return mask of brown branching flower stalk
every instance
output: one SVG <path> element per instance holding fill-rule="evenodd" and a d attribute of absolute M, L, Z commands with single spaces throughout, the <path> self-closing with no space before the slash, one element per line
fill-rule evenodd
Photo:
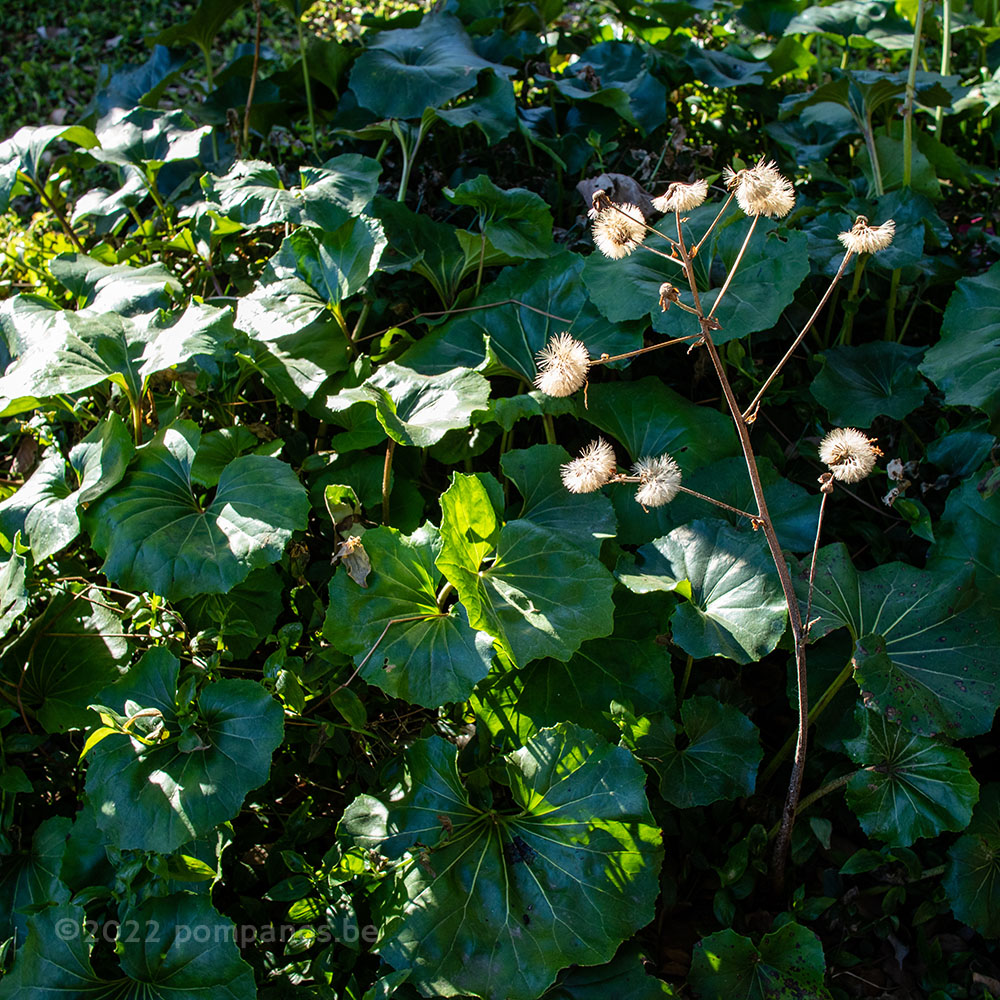
<path fill-rule="evenodd" d="M 777 220 L 789 214 L 795 206 L 795 189 L 772 162 L 761 159 L 753 167 L 726 171 L 725 182 L 729 196 L 701 241 L 688 246 L 682 227 L 682 214 L 702 204 L 708 192 L 705 182 L 673 183 L 653 204 L 658 211 L 675 214 L 677 235 L 667 255 L 684 269 L 693 305 L 682 304 L 676 287 L 666 282 L 660 289 L 661 309 L 677 304 L 697 316 L 699 331 L 693 344 L 705 346 L 737 429 L 758 513 L 737 510 L 708 497 L 703 498 L 749 518 L 764 533 L 781 583 L 794 644 L 798 698 L 798 722 L 791 776 L 774 849 L 774 886 L 779 892 L 783 887 L 791 834 L 800 799 L 805 764 L 809 718 L 806 669 L 809 602 L 804 622 L 787 565 L 771 520 L 748 431 L 764 392 L 801 342 L 829 298 L 852 256 L 879 252 L 891 243 L 895 227 L 892 219 L 874 228 L 862 216 L 840 239 L 845 248 L 845 259 L 813 314 L 745 412 L 739 407 L 711 334 L 722 327 L 715 315 L 743 258 L 761 216 Z M 681 471 L 671 456 L 643 457 L 628 476 L 617 472 L 612 446 L 599 438 L 562 469 L 564 484 L 574 492 L 592 491 L 609 483 L 638 482 L 637 501 L 647 508 L 669 503 L 680 491 L 694 493 L 681 485 Z M 693 258 L 733 199 L 751 220 L 744 242 L 709 312 L 704 310 L 695 277 Z M 822 480 L 822 499 L 810 580 L 814 572 L 824 505 L 834 481 L 855 482 L 871 472 L 878 450 L 860 430 L 844 429 L 828 434 L 821 446 L 821 458 L 830 470 Z M 619 260 L 641 246 L 648 228 L 636 206 L 616 206 L 605 199 L 600 205 L 594 223 L 594 240 L 605 255 Z M 603 357 L 588 364 L 599 364 L 611 360 Z M 542 363 L 556 365 L 547 354 Z"/>

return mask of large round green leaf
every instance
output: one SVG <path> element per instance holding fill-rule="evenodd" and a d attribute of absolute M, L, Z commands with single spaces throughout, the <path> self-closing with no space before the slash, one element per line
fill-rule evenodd
<path fill-rule="evenodd" d="M 434 565 L 441 548 L 438 529 L 428 523 L 408 537 L 389 527 L 365 531 L 363 542 L 372 570 L 363 589 L 342 570 L 333 576 L 329 589 L 330 600 L 323 633 L 339 651 L 355 656 L 364 680 L 401 699 L 429 707 L 467 699 L 478 681 L 487 675 L 493 655 L 493 640 L 488 634 L 470 629 L 465 609 L 457 604 L 443 611 L 437 606 L 437 591 L 441 575 Z"/>
<path fill-rule="evenodd" d="M 696 995 L 704 1000 L 803 1000 L 829 1000 L 830 994 L 824 985 L 825 961 L 822 945 L 814 932 L 795 923 L 789 923 L 761 939 L 759 946 L 754 946 L 751 940 L 728 928 L 700 940 L 693 950 L 689 981 Z"/>
<path fill-rule="evenodd" d="M 941 326 L 941 339 L 928 350 L 920 367 L 921 372 L 944 392 L 947 404 L 977 406 L 995 417 L 1000 403 L 1000 368 L 996 363 L 997 346 L 1000 341 L 1000 264 L 995 264 L 982 275 L 959 279 L 950 298 Z"/>
<path fill-rule="evenodd" d="M 986 593 L 994 606 L 1000 606 L 1000 547 L 995 543 L 1000 534 L 1000 493 L 987 494 L 978 489 L 978 477 L 974 476 L 949 494 L 942 517 L 934 525 L 935 542 L 930 551 L 927 568 L 937 572 L 958 575 L 974 570 L 976 588 Z"/>
<path fill-rule="evenodd" d="M 239 955 L 235 925 L 216 911 L 206 896 L 181 893 L 165 897 L 151 898 L 123 912 L 117 949 L 121 975 L 106 980 L 95 972 L 89 955 L 94 940 L 83 930 L 88 917 L 81 905 L 67 903 L 45 909 L 28 920 L 28 938 L 17 955 L 12 971 L 0 981 L 0 1000 L 9 1000 L 30 995 L 35 1000 L 251 1000 L 257 995 L 252 971 Z"/>
<path fill-rule="evenodd" d="M 298 187 L 286 188 L 275 166 L 260 161 L 238 160 L 223 177 L 205 174 L 200 182 L 210 207 L 250 230 L 285 223 L 314 225 L 323 230 L 332 231 L 343 225 L 352 216 L 362 212 L 377 190 L 381 167 L 376 161 L 358 154 L 348 153 L 332 158 L 319 167 L 302 167 Z"/>
<path fill-rule="evenodd" d="M 584 262 L 582 257 L 563 250 L 545 260 L 504 269 L 497 280 L 485 288 L 475 301 L 476 307 L 439 327 L 408 350 L 401 360 L 420 371 L 439 372 L 460 365 L 473 368 L 514 371 L 531 383 L 537 373 L 535 356 L 552 337 L 566 330 L 585 344 L 592 357 L 620 354 L 641 347 L 641 336 L 631 325 L 609 325 L 587 297 L 580 275 Z"/>
<path fill-rule="evenodd" d="M 1000 937 L 1000 785 L 992 784 L 984 787 L 968 828 L 949 850 L 947 867 L 943 883 L 950 904 L 955 916 L 986 936 L 993 938 Z"/>
<path fill-rule="evenodd" d="M 497 534 L 497 517 L 486 489 L 476 477 L 454 475 L 452 485 L 442 497 L 441 553 L 436 561 L 439 569 L 455 586 L 473 628 L 487 632 L 499 641 L 502 649 L 520 667 L 546 655 L 562 661 L 568 660 L 585 640 L 607 635 L 613 630 L 612 577 L 598 559 L 560 535 L 526 520 L 509 521 Z"/>
<path fill-rule="evenodd" d="M 0 936 L 5 940 L 14 936 L 21 940 L 28 929 L 22 908 L 67 902 L 71 894 L 59 877 L 60 868 L 66 848 L 66 840 L 71 824 L 69 818 L 56 816 L 45 820 L 38 826 L 31 840 L 30 847 L 5 858 L 0 874 Z"/>
<path fill-rule="evenodd" d="M 213 500 L 202 499 L 193 489 L 191 469 L 201 432 L 192 422 L 180 421 L 163 430 L 142 451 L 120 485 L 93 504 L 85 517 L 96 551 L 104 557 L 103 572 L 111 579 L 135 590 L 151 590 L 170 600 L 205 593 L 223 593 L 244 580 L 252 570 L 278 561 L 294 530 L 305 528 L 309 509 L 307 494 L 287 464 L 269 456 L 249 455 L 236 458 L 222 471 Z"/>
<path fill-rule="evenodd" d="M 13 538 L 16 532 L 21 531 L 24 542 L 30 546 L 35 562 L 42 562 L 63 549 L 75 539 L 80 529 L 77 513 L 77 500 L 66 477 L 66 462 L 57 449 L 49 449 L 27 482 L 0 504 L 0 531 L 8 538 Z"/>
<path fill-rule="evenodd" d="M 398 443 L 409 446 L 428 447 L 440 441 L 449 430 L 469 426 L 473 412 L 487 408 L 490 390 L 489 383 L 478 373 L 466 368 L 458 368 L 436 375 L 426 375 L 390 361 L 356 389 L 346 389 L 327 400 L 327 407 L 336 415 L 359 404 L 374 406 L 376 417 L 388 436 Z"/>
<path fill-rule="evenodd" d="M 26 569 L 26 558 L 23 552 L 18 551 L 18 546 L 21 540 L 19 534 L 8 540 L 13 549 L 4 561 L 0 563 L 0 639 L 5 636 L 14 622 L 27 606 L 27 594 L 25 589 Z"/>
<path fill-rule="evenodd" d="M 513 74 L 513 69 L 482 59 L 475 51 L 459 20 L 449 15 L 426 15 L 417 27 L 379 32 L 369 37 L 367 50 L 358 57 L 351 72 L 350 85 L 360 104 L 380 118 L 419 118 L 426 107 L 440 107 L 453 98 L 475 87 L 479 70 L 487 69 L 503 75 Z"/>
<path fill-rule="evenodd" d="M 617 712 L 615 720 L 621 729 L 623 744 L 631 749 L 639 759 L 650 765 L 660 778 L 660 792 L 667 801 L 679 808 L 703 806 L 719 800 L 734 799 L 753 794 L 762 753 L 757 727 L 734 706 L 725 705 L 710 697 L 697 696 L 687 699 L 681 706 L 682 726 L 678 727 L 669 717 L 638 718 L 623 710 Z"/>
<path fill-rule="evenodd" d="M 810 387 L 812 394 L 827 410 L 834 424 L 867 428 L 879 416 L 900 420 L 920 405 L 927 393 L 927 388 L 916 367 L 923 349 L 892 342 L 879 341 L 863 345 L 832 348 L 823 355 L 824 365 Z"/>
<path fill-rule="evenodd" d="M 378 902 L 382 924 L 376 949 L 391 966 L 411 969 L 410 982 L 427 995 L 466 993 L 492 1000 L 533 1000 L 553 981 L 559 969 L 574 963 L 588 965 L 609 961 L 622 940 L 652 919 L 662 852 L 645 796 L 642 769 L 626 749 L 612 746 L 586 730 L 565 723 L 541 733 L 505 760 L 511 807 L 485 809 L 473 804 L 457 772 L 457 749 L 436 736 L 415 744 L 407 753 L 402 779 L 380 798 L 362 795 L 347 808 L 340 828 L 361 845 L 403 862 L 388 880 Z"/>
<path fill-rule="evenodd" d="M 688 598 L 679 604 L 670 619 L 674 641 L 695 658 L 723 656 L 742 664 L 756 661 L 774 649 L 784 630 L 787 612 L 781 588 L 764 538 L 748 532 L 738 532 L 722 520 L 699 520 L 675 529 L 667 536 L 639 548 L 634 561 L 624 555 L 619 562 L 616 576 L 633 592 L 642 594 L 658 591 L 677 592 Z"/>
<path fill-rule="evenodd" d="M 122 617 L 95 587 L 77 593 L 56 595 L 41 613 L 34 617 L 10 651 L 9 664 L 16 664 L 17 674 L 7 678 L 19 686 L 23 703 L 34 708 L 41 723 L 48 732 L 64 732 L 70 729 L 82 729 L 93 723 L 95 717 L 88 709 L 101 690 L 118 679 L 129 658 L 132 646 L 123 636 Z"/>
<path fill-rule="evenodd" d="M 552 217 L 548 205 L 540 196 L 524 188 L 504 190 L 496 186 L 485 173 L 461 184 L 454 190 L 445 189 L 445 195 L 453 204 L 470 206 L 477 212 L 482 233 L 495 248 L 513 258 L 528 259 L 547 257 L 552 251 Z"/>
<path fill-rule="evenodd" d="M 847 783 L 846 799 L 867 834 L 896 846 L 908 846 L 921 837 L 935 836 L 944 831 L 965 830 L 979 795 L 979 785 L 971 775 L 969 760 L 961 750 L 932 739 L 916 735 L 859 706 L 855 715 L 863 729 L 858 737 L 843 742 L 851 759 L 862 767 Z"/>
<path fill-rule="evenodd" d="M 946 579 L 901 563 L 890 563 L 866 572 L 856 572 L 843 544 L 826 546 L 819 554 L 811 615 L 816 621 L 810 633 L 815 640 L 837 628 L 846 626 L 856 643 L 854 675 L 867 705 L 919 735 L 959 738 L 989 731 L 1000 697 L 1000 627 L 985 601 L 969 590 L 966 573 Z M 800 604 L 804 605 L 808 586 L 808 565 L 802 565 L 795 582 Z"/>
<path fill-rule="evenodd" d="M 196 700 L 196 721 L 182 731 L 178 714 L 189 706 L 175 706 L 179 661 L 163 647 L 155 647 L 102 696 L 107 706 L 125 715 L 127 701 L 143 709 L 158 709 L 168 736 L 148 746 L 136 738 L 115 734 L 104 737 L 90 752 L 86 781 L 87 793 L 97 812 L 99 825 L 115 847 L 167 853 L 237 815 L 248 792 L 264 783 L 269 774 L 271 755 L 283 739 L 283 720 L 280 705 L 259 684 L 246 680 L 225 679 L 206 686 Z"/>

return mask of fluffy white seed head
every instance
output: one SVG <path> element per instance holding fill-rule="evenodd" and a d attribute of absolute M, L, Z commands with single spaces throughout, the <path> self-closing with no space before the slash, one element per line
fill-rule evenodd
<path fill-rule="evenodd" d="M 645 239 L 646 232 L 643 222 L 644 217 L 641 209 L 634 205 L 626 203 L 619 205 L 615 205 L 599 212 L 593 222 L 592 231 L 594 241 L 599 250 L 606 256 L 613 259 L 620 259 L 632 253 Z"/>
<path fill-rule="evenodd" d="M 762 215 L 773 218 L 781 218 L 788 214 L 795 205 L 795 193 L 791 182 L 781 174 L 773 161 L 766 161 L 762 158 L 752 167 L 737 171 L 726 168 L 723 176 L 728 189 L 735 192 L 737 202 L 744 213 L 751 216 Z"/>
<path fill-rule="evenodd" d="M 863 432 L 853 428 L 836 428 L 827 434 L 822 440 L 819 447 L 819 458 L 828 468 L 836 480 L 845 483 L 853 483 L 858 482 L 868 476 L 874 468 L 876 457 L 883 453 Z"/>
<path fill-rule="evenodd" d="M 676 461 L 667 453 L 658 457 L 646 457 L 639 460 L 633 467 L 633 474 L 639 477 L 640 485 L 635 495 L 635 500 L 644 507 L 656 507 L 664 505 L 673 500 L 677 494 L 681 483 L 682 473 Z"/>
<path fill-rule="evenodd" d="M 872 227 L 865 216 L 859 216 L 850 230 L 839 234 L 838 239 L 846 249 L 855 254 L 870 253 L 875 253 L 888 247 L 893 239 L 895 231 L 895 221 L 890 219 L 878 226 Z"/>
<path fill-rule="evenodd" d="M 612 446 L 602 438 L 598 438 L 588 444 L 577 458 L 561 466 L 562 481 L 567 490 L 573 493 L 587 493 L 595 491 L 607 483 L 617 473 L 617 463 Z"/>
<path fill-rule="evenodd" d="M 538 372 L 534 380 L 535 387 L 547 395 L 557 397 L 569 396 L 585 384 L 590 363 L 589 354 L 584 344 L 574 338 L 566 331 L 551 338 L 543 349 L 537 352 Z"/>
<path fill-rule="evenodd" d="M 690 211 L 699 206 L 706 200 L 708 189 L 707 181 L 701 179 L 689 184 L 678 182 L 671 183 L 664 194 L 653 200 L 653 205 L 659 212 L 666 213 L 672 212 L 679 213 Z"/>

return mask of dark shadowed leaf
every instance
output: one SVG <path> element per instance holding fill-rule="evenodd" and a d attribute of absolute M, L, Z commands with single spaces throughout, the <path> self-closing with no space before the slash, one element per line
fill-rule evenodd
<path fill-rule="evenodd" d="M 976 406 L 995 417 L 1000 403 L 1000 370 L 996 363 L 996 355 L 1000 342 L 1000 264 L 996 264 L 983 274 L 959 279 L 949 300 L 942 324 L 940 340 L 929 348 L 920 367 L 921 372 L 944 392 L 947 404 Z"/>
<path fill-rule="evenodd" d="M 947 867 L 943 881 L 944 888 L 955 916 L 985 936 L 995 938 L 1000 935 L 1000 785 L 992 784 L 984 787 L 968 828 L 949 850 Z"/>
<path fill-rule="evenodd" d="M 103 688 L 118 679 L 128 660 L 132 648 L 124 637 L 122 617 L 99 590 L 92 588 L 75 595 L 61 595 L 54 598 L 42 613 L 33 619 L 12 650 L 23 676 L 16 678 L 24 703 L 34 708 L 41 723 L 48 732 L 64 732 L 70 729 L 81 729 L 93 724 L 95 715 L 87 709 Z"/>
<path fill-rule="evenodd" d="M 961 831 L 967 827 L 979 794 L 979 785 L 971 775 L 969 760 L 961 750 L 930 738 L 918 736 L 859 705 L 855 717 L 862 727 L 860 736 L 843 742 L 847 753 L 861 768 L 847 783 L 846 799 L 867 834 L 896 846 L 906 846 L 923 837 L 935 836 L 945 831 Z"/>
<path fill-rule="evenodd" d="M 505 476 L 515 484 L 524 501 L 518 516 L 549 531 L 561 534 L 570 542 L 598 556 L 603 540 L 614 536 L 615 520 L 610 501 L 600 494 L 572 494 L 563 485 L 559 471 L 561 465 L 569 461 L 571 456 L 560 445 L 536 445 L 530 448 L 506 453 L 501 457 L 501 468 Z"/>
<path fill-rule="evenodd" d="M 272 754 L 283 738 L 282 707 L 256 681 L 227 679 L 207 685 L 196 698 L 197 721 L 183 735 L 175 705 L 179 661 L 161 646 L 149 650 L 127 675 L 103 693 L 104 704 L 125 715 L 127 700 L 144 709 L 158 709 L 168 737 L 149 746 L 132 737 L 116 734 L 107 737 L 91 749 L 86 780 L 87 795 L 97 811 L 99 825 L 115 847 L 168 853 L 238 814 L 247 793 L 267 780 Z"/>
<path fill-rule="evenodd" d="M 11 972 L 0 981 L 0 999 L 13 1000 L 28 993 L 38 1000 L 181 1000 L 246 1000 L 256 995 L 252 970 L 238 955 L 236 927 L 214 909 L 207 897 L 182 893 L 151 899 L 123 911 L 118 947 L 121 974 L 108 981 L 94 971 L 90 958 L 93 938 L 83 929 L 88 917 L 81 905 L 65 903 L 42 911 L 28 920 L 28 936 Z"/>
<path fill-rule="evenodd" d="M 419 118 L 426 107 L 439 107 L 476 86 L 478 73 L 485 69 L 504 75 L 513 74 L 511 68 L 489 62 L 477 55 L 459 20 L 446 14 L 426 15 L 417 27 L 379 32 L 367 39 L 367 49 L 356 60 L 350 76 L 350 85 L 361 106 L 371 111 L 379 118 Z"/>
<path fill-rule="evenodd" d="M 812 1000 L 829 1000 L 830 994 L 825 985 L 825 960 L 821 943 L 813 931 L 794 923 L 788 923 L 776 931 L 765 935 L 756 947 L 749 938 L 727 929 L 703 938 L 694 948 L 689 979 L 696 995 L 703 1000 L 801 1000 L 806 995 Z"/>
<path fill-rule="evenodd" d="M 928 390 L 917 368 L 923 349 L 892 342 L 879 342 L 833 348 L 823 354 L 824 365 L 810 387 L 813 396 L 825 407 L 835 425 L 867 428 L 879 416 L 900 420 L 921 405 Z"/>
<path fill-rule="evenodd" d="M 622 743 L 634 752 L 639 759 L 651 766 L 660 779 L 660 792 L 667 801 L 681 809 L 707 805 L 713 802 L 751 795 L 755 787 L 757 772 L 762 756 L 757 727 L 734 706 L 725 705 L 710 697 L 697 696 L 687 699 L 681 706 L 681 725 L 677 726 L 666 714 L 653 718 L 635 716 L 622 708 L 614 718 L 622 733 Z"/>
<path fill-rule="evenodd" d="M 867 706 L 920 735 L 959 738 L 989 731 L 1000 696 L 1000 635 L 995 616 L 986 609 L 986 602 L 969 589 L 967 575 L 946 578 L 900 563 L 890 563 L 865 572 L 856 571 L 842 543 L 825 547 L 819 554 L 811 616 L 818 619 L 810 632 L 815 639 L 845 625 L 856 643 L 854 674 Z M 806 599 L 808 565 L 797 574 L 795 584 L 801 605 Z"/>

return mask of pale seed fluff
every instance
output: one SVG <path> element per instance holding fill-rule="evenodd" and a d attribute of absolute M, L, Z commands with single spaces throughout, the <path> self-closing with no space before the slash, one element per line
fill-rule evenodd
<path fill-rule="evenodd" d="M 607 483 L 617 473 L 617 463 L 612 446 L 602 438 L 598 438 L 588 444 L 577 458 L 561 466 L 561 475 L 562 481 L 567 490 L 573 493 L 587 493 L 595 491 Z"/>
<path fill-rule="evenodd" d="M 613 259 L 620 259 L 630 254 L 644 241 L 646 232 L 641 209 L 634 205 L 626 203 L 619 205 L 615 205 L 599 212 L 593 222 L 592 231 L 594 241 L 599 250 L 606 256 Z"/>
<path fill-rule="evenodd" d="M 567 397 L 584 385 L 590 364 L 589 354 L 584 344 L 574 338 L 566 331 L 551 338 L 543 349 L 537 352 L 538 372 L 534 380 L 535 386 L 546 395 L 557 397 Z"/>
<path fill-rule="evenodd" d="M 829 469 L 836 480 L 845 483 L 856 483 L 868 476 L 874 468 L 876 457 L 883 452 L 862 432 L 853 428 L 836 428 L 826 435 L 819 444 L 819 458 Z"/>
<path fill-rule="evenodd" d="M 681 213 L 693 210 L 702 204 L 706 199 L 708 191 L 707 181 L 703 179 L 690 183 L 674 182 L 669 185 L 666 192 L 653 200 L 653 205 L 656 210 L 662 213 Z"/>
<path fill-rule="evenodd" d="M 795 193 L 791 182 L 781 174 L 773 161 L 766 161 L 762 158 L 754 167 L 736 171 L 727 168 L 724 177 L 729 190 L 735 190 L 737 203 L 743 212 L 750 216 L 762 215 L 773 218 L 781 218 L 788 214 L 795 205 Z"/>
<path fill-rule="evenodd" d="M 878 226 L 871 226 L 865 216 L 859 216 L 850 230 L 839 234 L 838 239 L 847 250 L 854 254 L 873 253 L 886 249 L 892 242 L 895 231 L 895 221 L 890 219 Z"/>
<path fill-rule="evenodd" d="M 639 477 L 640 486 L 635 495 L 636 501 L 645 508 L 662 506 L 673 500 L 679 491 L 682 476 L 680 468 L 674 459 L 667 453 L 656 458 L 646 457 L 639 460 L 633 467 L 633 474 Z"/>

